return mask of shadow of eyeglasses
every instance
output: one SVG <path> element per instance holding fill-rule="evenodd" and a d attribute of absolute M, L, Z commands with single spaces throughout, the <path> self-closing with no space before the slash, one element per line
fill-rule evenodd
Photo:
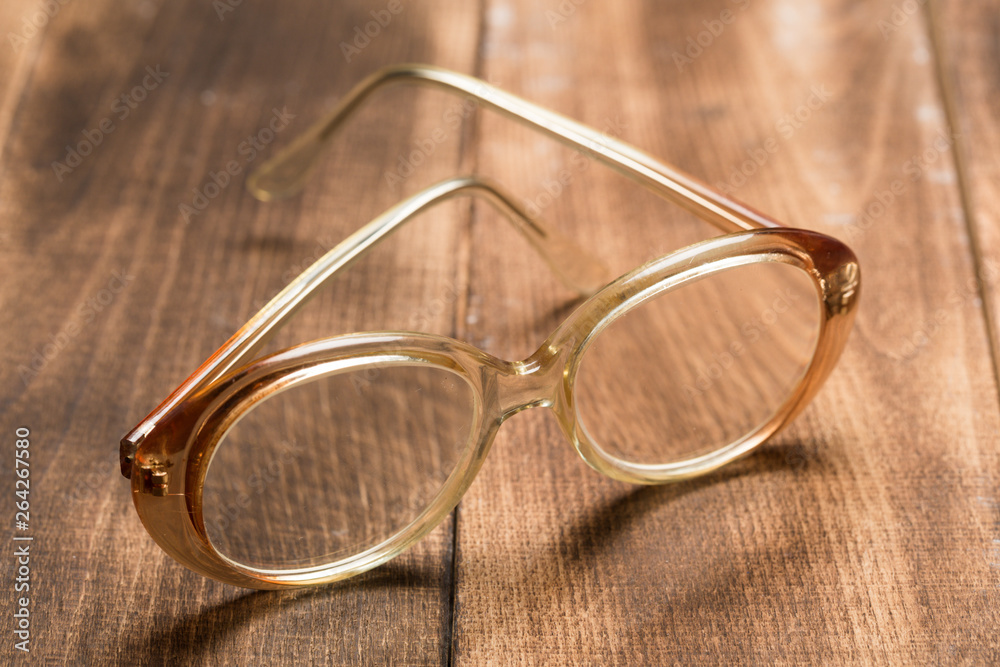
<path fill-rule="evenodd" d="M 414 566 L 397 559 L 354 578 L 326 586 L 284 591 L 242 591 L 235 597 L 177 619 L 164 628 L 151 628 L 148 633 L 134 635 L 122 655 L 158 655 L 167 660 L 181 657 L 177 650 L 181 646 L 186 659 L 202 661 L 224 635 L 248 626 L 264 617 L 319 599 L 333 603 L 360 595 L 413 588 L 440 589 L 442 602 L 450 599 L 449 583 L 454 584 L 454 573 L 444 573 L 431 567 Z M 535 562 L 525 575 L 511 585 L 521 587 L 553 570 L 552 558 L 564 558 L 570 566 L 587 566 L 607 552 L 618 538 L 655 511 L 660 511 L 686 496 L 742 478 L 823 465 L 823 458 L 813 447 L 798 440 L 764 447 L 753 457 L 742 459 L 711 476 L 691 479 L 671 485 L 630 488 L 590 507 L 568 526 L 543 552 L 552 556 Z M 227 592 L 233 589 L 219 584 L 214 584 Z"/>

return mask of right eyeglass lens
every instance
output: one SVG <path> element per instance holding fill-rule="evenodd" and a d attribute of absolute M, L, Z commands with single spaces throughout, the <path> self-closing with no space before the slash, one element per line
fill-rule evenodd
<path fill-rule="evenodd" d="M 222 555 L 241 565 L 255 569 L 282 570 L 328 564 L 354 556 L 396 535 L 426 510 L 459 463 L 469 443 L 476 412 L 474 392 L 463 376 L 432 366 L 382 366 L 360 369 L 312 380 L 267 398 L 250 410 L 225 436 L 214 452 L 203 488 L 203 516 L 211 543 Z"/>
<path fill-rule="evenodd" d="M 592 441 L 608 455 L 635 464 L 667 464 L 706 454 L 734 442 L 768 422 L 793 394 L 813 357 L 820 329 L 821 303 L 812 279 L 800 268 L 777 262 L 761 262 L 723 270 L 658 296 L 632 309 L 603 330 L 585 351 L 575 384 L 577 416 Z"/>

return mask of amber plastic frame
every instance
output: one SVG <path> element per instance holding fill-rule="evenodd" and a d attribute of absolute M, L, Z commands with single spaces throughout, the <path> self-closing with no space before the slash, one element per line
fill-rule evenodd
<path fill-rule="evenodd" d="M 332 113 L 248 179 L 248 189 L 264 201 L 297 192 L 323 146 L 352 112 L 377 88 L 398 82 L 430 85 L 463 95 L 585 153 L 730 233 L 689 246 L 638 268 L 601 287 L 606 275 L 600 263 L 572 242 L 531 217 L 495 184 L 473 176 L 445 180 L 405 200 L 344 240 L 289 284 L 120 442 L 121 472 L 131 479 L 133 501 L 145 528 L 166 552 L 190 569 L 229 584 L 264 589 L 323 584 L 353 576 L 393 558 L 432 530 L 457 504 L 484 461 L 499 426 L 508 416 L 530 407 L 549 407 L 583 460 L 597 470 L 616 479 L 639 484 L 657 484 L 699 476 L 744 455 L 783 427 L 807 404 L 833 368 L 849 334 L 860 289 L 860 271 L 854 254 L 840 241 L 815 232 L 788 228 L 663 164 L 632 146 L 465 75 L 425 65 L 403 65 L 378 71 L 353 89 Z M 472 436 L 459 464 L 427 508 L 414 521 L 387 540 L 363 552 L 320 565 L 289 570 L 254 569 L 229 560 L 212 546 L 203 518 L 202 488 L 215 447 L 239 418 L 260 401 L 293 386 L 348 369 L 411 363 L 448 370 L 464 378 L 475 395 Z M 588 438 L 578 421 L 574 400 L 575 377 L 590 341 L 612 322 L 646 300 L 718 271 L 756 262 L 786 263 L 805 271 L 815 285 L 821 316 L 814 356 L 796 388 L 765 424 L 712 452 L 686 460 L 660 465 L 636 464 L 610 456 Z M 408 220 L 437 203 L 463 193 L 481 196 L 502 210 L 566 284 L 589 296 L 528 359 L 512 362 L 496 358 L 464 342 L 437 335 L 397 331 L 349 334 L 310 342 L 260 358 L 253 358 L 274 332 L 323 284 Z"/>

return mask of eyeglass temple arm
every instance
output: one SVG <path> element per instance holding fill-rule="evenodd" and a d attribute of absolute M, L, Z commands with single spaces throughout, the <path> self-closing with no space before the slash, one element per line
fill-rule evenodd
<path fill-rule="evenodd" d="M 123 476 L 130 477 L 132 459 L 137 446 L 160 418 L 182 400 L 241 364 L 252 359 L 283 325 L 324 285 L 338 272 L 347 268 L 390 234 L 422 212 L 441 202 L 466 193 L 482 197 L 507 216 L 530 244 L 544 256 L 557 274 L 570 286 L 585 294 L 593 293 L 607 281 L 607 269 L 597 260 L 589 257 L 571 241 L 535 220 L 495 183 L 472 177 L 459 177 L 440 182 L 397 204 L 346 238 L 298 276 L 258 312 L 159 406 L 121 440 L 121 465 Z"/>
<path fill-rule="evenodd" d="M 484 106 L 553 138 L 598 160 L 632 180 L 727 232 L 782 226 L 770 217 L 728 197 L 691 177 L 660 162 L 651 156 L 630 145 L 568 118 L 510 94 L 473 77 L 429 65 L 408 64 L 384 68 L 372 74 L 352 89 L 328 116 L 308 129 L 287 148 L 250 175 L 246 184 L 252 194 L 264 201 L 290 196 L 300 190 L 318 155 L 342 123 L 376 90 L 389 84 L 406 83 L 425 85 L 472 98 Z"/>
<path fill-rule="evenodd" d="M 356 86 L 325 119 L 314 125 L 285 150 L 250 176 L 246 187 L 256 196 L 266 201 L 298 192 L 323 147 L 342 122 L 373 92 L 384 85 L 407 82 L 426 85 L 473 98 L 486 107 L 537 130 L 604 163 L 634 181 L 728 232 L 780 226 L 776 221 L 663 164 L 634 147 L 498 89 L 475 78 L 432 66 L 404 65 L 380 69 Z M 255 354 L 316 289 L 406 220 L 436 202 L 466 190 L 484 195 L 504 211 L 565 280 L 581 289 L 591 284 L 599 270 L 579 253 L 577 262 L 572 261 L 577 245 L 532 221 L 513 201 L 494 186 L 471 179 L 453 179 L 431 187 L 390 209 L 342 242 L 292 282 L 192 374 L 180 387 L 121 440 L 122 473 L 129 477 L 133 452 L 158 419 L 183 399 Z"/>

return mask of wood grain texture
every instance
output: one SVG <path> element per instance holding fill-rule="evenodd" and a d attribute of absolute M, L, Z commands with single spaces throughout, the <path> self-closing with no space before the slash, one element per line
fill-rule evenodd
<path fill-rule="evenodd" d="M 32 654 L 12 650 L 14 558 L 3 557 L 0 663 L 39 664 L 665 664 L 669 663 L 984 664 L 1000 662 L 1000 405 L 996 381 L 1000 296 L 987 268 L 997 264 L 997 11 L 983 2 L 898 12 L 890 1 L 534 2 L 519 0 L 409 4 L 347 61 L 343 49 L 387 2 L 240 4 L 221 14 L 209 2 L 67 2 L 19 48 L 0 47 L 0 493 L 13 523 L 13 431 L 21 425 L 32 429 Z M 421 60 L 469 73 L 626 140 L 788 222 L 843 238 L 862 259 L 864 292 L 856 327 L 840 365 L 812 406 L 788 430 L 755 455 L 702 480 L 666 487 L 637 488 L 605 479 L 585 466 L 544 411 L 527 411 L 506 422 L 482 471 L 455 515 L 411 552 L 355 581 L 300 593 L 248 593 L 189 573 L 162 554 L 140 526 L 117 468 L 117 440 L 298 271 L 350 231 L 403 196 L 444 177 L 474 170 L 498 180 L 619 272 L 711 234 L 712 229 L 563 148 L 436 92 L 381 92 L 332 149 L 302 196 L 265 206 L 241 189 L 246 173 L 332 106 L 354 84 L 380 65 Z M 457 336 L 509 360 L 530 355 L 576 302 L 489 207 L 458 200 L 423 216 L 320 295 L 274 346 L 350 331 L 402 328 Z M 240 172 L 188 220 L 180 211 L 232 160 Z M 38 4 L 19 0 L 0 8 L 2 35 L 18 31 Z M 107 121 L 115 127 L 68 172 L 67 152 Z M 258 150 L 246 142 L 278 118 L 288 123 Z M 169 73 L 129 106 L 150 70 Z M 439 128 L 445 136 L 415 166 L 413 156 Z"/>
<path fill-rule="evenodd" d="M 1000 70 L 997 65 L 1000 55 L 1000 14 L 988 3 L 974 3 L 966 7 L 936 2 L 932 4 L 935 31 L 931 34 L 937 43 L 940 87 L 946 110 L 957 135 L 954 156 L 960 171 L 964 217 L 970 228 L 969 236 L 978 260 L 975 283 L 968 286 L 969 291 L 984 299 L 984 314 L 990 326 L 994 350 L 1000 349 L 1000 232 L 1000 162 L 996 159 L 1000 146 L 1000 128 L 995 120 L 1000 106 Z"/>
<path fill-rule="evenodd" d="M 274 110 L 294 116 L 266 149 L 287 141 L 373 68 L 403 60 L 425 60 L 468 71 L 476 52 L 478 10 L 455 3 L 434 10 L 408 7 L 348 65 L 338 45 L 371 18 L 365 3 L 305 4 L 250 11 L 243 5 L 220 20 L 210 3 L 66 3 L 39 39 L 39 54 L 17 104 L 13 131 L 4 148 L 3 229 L 9 236 L 3 250 L 3 429 L 32 428 L 33 606 L 32 664 L 437 664 L 447 660 L 451 596 L 452 526 L 447 522 L 404 559 L 351 585 L 290 595 L 264 596 L 216 584 L 175 566 L 147 537 L 132 509 L 127 485 L 117 472 L 117 438 L 163 397 L 299 269 L 399 196 L 381 185 L 382 175 L 409 142 L 421 138 L 446 109 L 432 100 L 401 115 L 388 95 L 337 149 L 306 197 L 265 207 L 248 198 L 241 180 L 264 156 L 240 151 L 247 137 L 271 126 Z M 416 316 L 428 330 L 451 333 L 450 309 L 428 309 L 455 281 L 450 257 L 464 227 L 463 209 L 441 211 L 375 254 L 313 304 L 287 335 L 304 341 L 325 334 L 385 327 L 407 328 Z M 115 130 L 60 183 L 51 165 L 107 116 Z M 234 159 L 243 171 L 188 222 L 178 210 Z M 157 65 L 170 74 L 122 119 L 113 109 L 115 99 L 130 92 Z M 453 172 L 461 147 L 455 138 L 439 147 L 439 171 Z M 59 347 L 24 384 L 18 371 L 49 343 Z M 4 498 L 14 501 L 8 454 L 2 468 Z M 86 308 L 104 289 L 114 296 L 98 313 Z M 13 581 L 12 558 L 2 559 L 4 582 Z M 11 637 L 12 610 L 1 621 L 5 638 Z M 4 640 L 2 663 L 14 656 L 12 642 Z M 124 275 L 125 288 L 112 283 L 116 271 Z"/>
<path fill-rule="evenodd" d="M 514 23 L 485 34 L 498 43 L 482 74 L 554 108 L 599 126 L 606 117 L 623 116 L 625 138 L 775 214 L 780 219 L 843 237 L 855 246 L 865 271 L 865 291 L 855 334 L 840 367 L 812 407 L 773 446 L 717 476 L 686 485 L 638 491 L 597 478 L 564 446 L 552 420 L 528 412 L 502 431 L 487 466 L 460 507 L 454 649 L 457 663 L 482 664 L 495 655 L 515 656 L 514 662 L 657 664 L 680 662 L 987 662 L 997 655 L 997 570 L 990 557 L 996 537 L 997 433 L 996 391 L 989 363 L 990 351 L 978 304 L 961 291 L 974 270 L 950 153 L 913 181 L 905 163 L 947 129 L 922 14 L 904 22 L 897 34 L 883 40 L 877 22 L 892 11 L 886 4 L 825 2 L 801 5 L 752 3 L 742 12 L 736 3 L 583 5 L 553 26 L 529 3 L 517 3 Z M 610 255 L 627 243 L 640 253 L 670 241 L 678 217 L 642 198 L 599 183 L 570 187 L 546 213 Z M 504 254 L 500 271 L 485 265 L 472 276 L 485 301 L 482 334 L 503 353 L 518 354 L 538 343 L 553 324 L 560 293 L 528 286 L 543 284 L 521 255 Z M 530 175 L 526 164 L 543 162 L 539 155 L 507 150 L 512 132 L 489 120 L 483 124 L 481 169 L 519 175 L 517 190 L 539 193 L 558 170 L 559 158 Z M 673 58 L 728 8 L 736 18 L 680 72 Z M 878 216 L 868 206 L 898 179 L 902 192 Z M 473 227 L 485 248 L 506 244 L 484 225 Z M 778 142 L 763 164 L 745 163 L 771 140 Z M 569 52 L 578 76 L 564 74 Z M 804 105 L 800 120 L 781 120 Z M 941 326 L 920 335 L 942 313 Z"/>

